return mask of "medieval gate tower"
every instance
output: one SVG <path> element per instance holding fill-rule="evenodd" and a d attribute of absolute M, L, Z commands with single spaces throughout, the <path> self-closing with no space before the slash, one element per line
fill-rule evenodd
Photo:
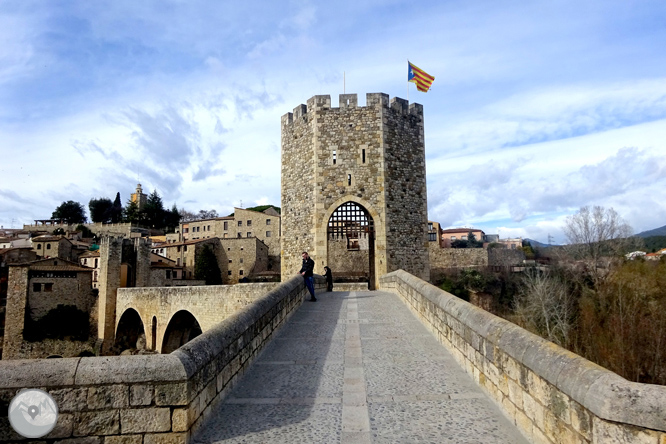
<path fill-rule="evenodd" d="M 366 107 L 358 107 L 357 94 L 340 94 L 339 108 L 332 108 L 330 95 L 316 95 L 281 118 L 281 133 L 282 279 L 287 280 L 296 274 L 301 266 L 301 252 L 308 251 L 315 262 L 315 272 L 322 274 L 324 265 L 330 265 L 335 275 L 368 276 L 371 288 L 376 288 L 381 275 L 399 269 L 403 269 L 427 281 L 430 276 L 427 231 L 427 203 L 423 111 L 422 105 L 408 102 L 382 93 L 368 93 L 366 97 Z"/>

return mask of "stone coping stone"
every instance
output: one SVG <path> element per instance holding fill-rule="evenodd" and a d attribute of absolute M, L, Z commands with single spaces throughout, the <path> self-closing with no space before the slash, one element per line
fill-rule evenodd
<path fill-rule="evenodd" d="M 381 277 L 380 283 L 396 282 L 402 281 L 450 315 L 545 380 L 602 419 L 643 427 L 655 430 L 666 431 L 666 386 L 636 383 L 626 380 L 618 375 L 526 330 L 443 291 L 402 270 L 397 270 Z"/>
<path fill-rule="evenodd" d="M 149 382 L 164 382 L 183 381 L 187 379 L 187 374 L 181 362 L 176 357 L 169 355 L 138 355 L 134 356 L 121 356 L 91 357 L 81 358 L 75 381 L 75 385 L 97 385 L 115 383 L 123 383 L 127 384 Z"/>
<path fill-rule="evenodd" d="M 67 358 L 63 359 L 34 359 L 4 360 L 0 361 L 0 389 L 21 388 L 49 387 L 58 386 L 71 386 L 75 384 L 75 377 L 79 363 L 82 358 Z"/>

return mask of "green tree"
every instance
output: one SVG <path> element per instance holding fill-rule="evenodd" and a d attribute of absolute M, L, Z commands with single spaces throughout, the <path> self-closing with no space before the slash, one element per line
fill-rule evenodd
<path fill-rule="evenodd" d="M 142 211 L 144 215 L 145 222 L 149 227 L 156 228 L 163 228 L 165 225 L 165 212 L 162 200 L 155 189 L 148 197 L 145 205 Z"/>
<path fill-rule="evenodd" d="M 141 214 L 138 205 L 135 201 L 129 200 L 126 206 L 123 211 L 123 218 L 125 222 L 136 223 L 141 222 Z"/>
<path fill-rule="evenodd" d="M 467 240 L 457 239 L 451 242 L 451 248 L 467 248 L 468 246 L 468 242 Z"/>
<path fill-rule="evenodd" d="M 483 242 L 479 241 L 477 241 L 476 237 L 472 231 L 469 231 L 468 233 L 467 248 L 480 248 L 483 246 Z"/>
<path fill-rule="evenodd" d="M 166 210 L 164 217 L 165 227 L 167 232 L 171 232 L 175 231 L 175 228 L 179 225 L 181 218 L 180 213 L 175 203 L 170 210 Z"/>
<path fill-rule="evenodd" d="M 119 191 L 117 194 L 109 213 L 110 223 L 118 223 L 122 221 L 123 217 L 123 209 Z"/>
<path fill-rule="evenodd" d="M 60 227 L 58 228 L 57 228 L 53 231 L 53 235 L 64 235 L 66 234 L 64 229 Z"/>
<path fill-rule="evenodd" d="M 86 216 L 84 207 L 79 203 L 71 200 L 63 203 L 55 209 L 55 210 L 52 214 L 51 219 L 61 219 L 69 224 L 74 224 L 85 223 L 87 219 Z"/>
<path fill-rule="evenodd" d="M 82 233 L 82 237 L 85 238 L 94 238 L 96 237 L 92 231 L 84 225 L 80 224 L 76 227 L 76 231 L 78 231 Z"/>
<path fill-rule="evenodd" d="M 113 202 L 107 198 L 100 198 L 96 199 L 94 198 L 89 201 L 89 205 L 88 205 L 92 222 L 99 222 L 106 223 L 110 222 L 111 215 L 110 212 L 113 206 Z"/>
<path fill-rule="evenodd" d="M 206 285 L 218 285 L 222 284 L 221 272 L 214 252 L 210 245 L 205 244 L 197 256 L 195 264 L 195 279 L 201 280 L 205 280 Z"/>

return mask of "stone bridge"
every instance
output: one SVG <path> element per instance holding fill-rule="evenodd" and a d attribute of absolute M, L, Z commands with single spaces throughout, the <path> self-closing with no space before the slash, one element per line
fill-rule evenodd
<path fill-rule="evenodd" d="M 119 288 L 116 303 L 116 315 L 115 336 L 116 344 L 119 349 L 134 348 L 140 334 L 145 334 L 147 349 L 165 353 L 170 353 L 198 335 L 209 330 L 233 314 L 266 294 L 278 285 L 277 283 L 259 283 L 228 286 L 164 287 Z"/>
<path fill-rule="evenodd" d="M 633 383 L 440 290 L 401 270 L 381 277 L 381 290 L 320 293 L 316 303 L 303 302 L 306 291 L 298 276 L 282 284 L 170 354 L 0 362 L 0 401 L 6 403 L 23 387 L 41 387 L 55 398 L 61 411 L 56 429 L 39 441 L 106 444 L 133 443 L 291 442 L 372 443 L 408 442 L 495 443 L 635 443 L 664 444 L 666 440 L 666 387 Z M 20 441 L 3 416 L 0 420 L 0 442 Z"/>

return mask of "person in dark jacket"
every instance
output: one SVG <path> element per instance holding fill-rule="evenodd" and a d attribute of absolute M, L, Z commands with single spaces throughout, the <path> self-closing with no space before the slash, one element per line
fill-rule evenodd
<path fill-rule="evenodd" d="M 316 301 L 314 286 L 313 269 L 314 271 L 314 262 L 309 256 L 308 252 L 303 252 L 302 255 L 303 260 L 302 263 L 302 267 L 300 273 L 304 278 L 306 287 L 307 287 L 311 295 L 310 301 Z"/>
<path fill-rule="evenodd" d="M 333 285 L 331 269 L 327 266 L 324 267 L 325 272 L 324 277 L 325 275 L 327 286 L 327 292 L 332 292 L 333 290 Z"/>

